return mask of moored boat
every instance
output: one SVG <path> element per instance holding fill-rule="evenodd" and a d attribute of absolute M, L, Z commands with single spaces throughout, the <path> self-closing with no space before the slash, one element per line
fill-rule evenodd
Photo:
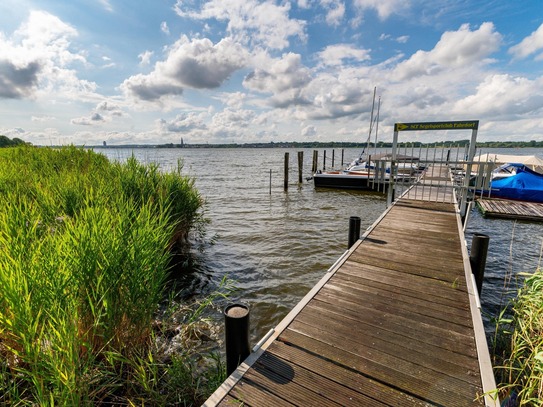
<path fill-rule="evenodd" d="M 384 153 L 370 156 L 365 161 L 360 159 L 354 160 L 345 170 L 318 171 L 313 176 L 314 183 L 315 187 L 368 190 L 374 189 L 385 190 L 389 182 L 392 162 L 392 153 Z M 419 158 L 405 155 L 397 155 L 395 164 L 396 170 L 395 181 L 402 181 L 413 178 L 423 169 L 419 163 Z"/>
<path fill-rule="evenodd" d="M 520 164 L 509 164 L 515 168 L 514 173 L 510 172 L 508 176 L 499 176 L 492 179 L 490 185 L 490 190 L 485 192 L 484 196 L 488 196 L 492 198 L 497 198 L 530 202 L 543 203 L 543 174 L 536 172 L 524 165 Z"/>

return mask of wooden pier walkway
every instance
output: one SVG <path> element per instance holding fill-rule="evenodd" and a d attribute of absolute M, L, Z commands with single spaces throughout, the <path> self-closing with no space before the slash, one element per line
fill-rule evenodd
<path fill-rule="evenodd" d="M 432 406 L 499 406 L 499 402 L 484 393 L 496 389 L 475 288 L 473 287 L 468 255 L 464 242 L 461 221 L 454 202 L 429 202 L 430 191 L 443 193 L 447 177 L 443 173 L 433 179 L 429 177 L 402 197 L 381 216 L 354 246 L 339 259 L 321 280 L 269 335 L 264 338 L 260 347 L 254 351 L 206 402 L 206 406 Z"/>

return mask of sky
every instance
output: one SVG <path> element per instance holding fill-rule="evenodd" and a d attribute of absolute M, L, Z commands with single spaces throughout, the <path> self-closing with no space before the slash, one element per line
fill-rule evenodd
<path fill-rule="evenodd" d="M 375 110 L 380 99 L 378 140 L 391 141 L 395 122 L 479 120 L 478 141 L 543 141 L 543 3 L 539 0 L 293 0 L 289 1 L 231 0 L 164 0 L 142 1 L 92 0 L 2 0 L 0 7 L 0 134 L 40 145 L 77 144 L 100 145 L 181 143 L 239 143 L 300 141 L 367 141 L 375 88 L 376 92 Z M 432 141 L 470 139 L 470 130 L 436 133 L 401 132 L 400 141 Z"/>

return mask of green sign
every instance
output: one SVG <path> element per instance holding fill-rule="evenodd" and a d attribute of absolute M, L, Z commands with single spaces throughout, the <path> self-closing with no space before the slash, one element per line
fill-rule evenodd
<path fill-rule="evenodd" d="M 479 120 L 474 121 L 458 121 L 436 122 L 429 122 L 407 123 L 395 123 L 394 131 L 409 131 L 432 130 L 463 130 L 467 129 L 474 130 L 478 129 Z"/>

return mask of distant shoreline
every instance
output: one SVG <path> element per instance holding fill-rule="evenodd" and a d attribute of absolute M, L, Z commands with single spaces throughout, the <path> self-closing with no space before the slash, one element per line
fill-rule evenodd
<path fill-rule="evenodd" d="M 135 144 L 113 145 L 83 145 L 78 147 L 97 149 L 122 148 L 174 148 L 178 149 L 211 148 L 362 148 L 367 146 L 366 143 L 346 142 L 270 142 L 268 143 L 246 143 L 240 144 L 236 143 L 226 144 L 175 144 L 171 143 L 165 144 Z M 543 148 L 543 141 L 524 141 L 506 142 L 493 141 L 489 142 L 478 142 L 476 147 L 493 148 Z M 398 143 L 399 147 L 450 147 L 463 147 L 469 145 L 469 140 L 455 141 L 448 141 L 433 143 L 422 143 L 418 142 L 412 143 Z M 376 148 L 391 148 L 393 143 L 389 142 L 378 142 Z M 375 148 L 375 144 L 371 143 L 369 148 Z"/>

